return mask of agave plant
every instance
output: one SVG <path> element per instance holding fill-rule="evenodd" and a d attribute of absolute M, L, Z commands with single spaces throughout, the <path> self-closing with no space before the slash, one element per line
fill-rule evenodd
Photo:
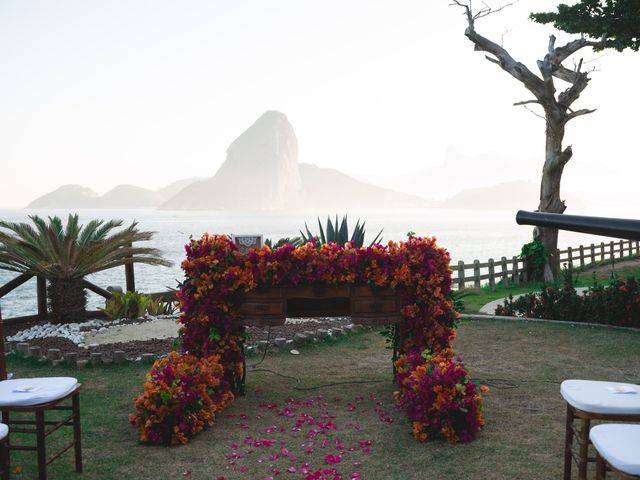
<path fill-rule="evenodd" d="M 133 222 L 130 226 L 113 233 L 111 232 L 123 224 L 122 220 L 92 220 L 84 227 L 79 224 L 78 215 L 69 214 L 66 227 L 57 216 L 48 218 L 48 222 L 35 215 L 29 217 L 34 224 L 0 221 L 0 236 L 0 269 L 40 276 L 48 280 L 47 291 L 51 321 L 56 322 L 74 322 L 84 318 L 86 310 L 86 295 L 83 285 L 84 277 L 90 274 L 123 265 L 130 262 L 167 266 L 171 263 L 162 258 L 159 251 L 153 248 L 133 246 L 136 242 L 145 241 L 152 239 L 153 232 L 142 232 L 137 229 L 137 222 Z"/>
<path fill-rule="evenodd" d="M 297 247 L 303 244 L 301 237 L 295 236 L 297 237 L 285 237 L 281 238 L 274 243 L 273 239 L 268 238 L 264 240 L 265 245 L 269 246 L 273 250 L 274 250 L 284 245 L 289 244 L 294 245 L 292 246 Z"/>
<path fill-rule="evenodd" d="M 313 238 L 317 238 L 322 244 L 335 242 L 341 246 L 350 241 L 354 247 L 362 247 L 364 243 L 365 229 L 365 222 L 360 223 L 359 218 L 350 237 L 347 218 L 346 214 L 340 223 L 338 221 L 338 216 L 336 215 L 334 224 L 328 216 L 326 226 L 326 235 L 319 217 L 318 218 L 319 235 L 312 235 L 305 221 L 305 232 L 300 231 L 303 243 L 307 243 Z M 381 229 L 370 244 L 370 246 L 380 242 L 382 239 L 381 234 L 383 230 Z"/>

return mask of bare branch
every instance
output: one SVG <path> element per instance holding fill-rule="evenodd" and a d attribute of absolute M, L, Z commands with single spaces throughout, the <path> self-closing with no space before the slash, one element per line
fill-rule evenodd
<path fill-rule="evenodd" d="M 513 106 L 521 106 L 534 103 L 536 104 L 540 104 L 541 103 L 537 100 L 526 100 L 528 101 L 523 101 L 514 103 Z"/>
<path fill-rule="evenodd" d="M 604 39 L 599 41 L 592 41 L 586 40 L 585 37 L 569 42 L 565 45 L 554 49 L 551 60 L 555 65 L 559 65 L 570 56 L 577 52 L 579 50 L 585 47 L 601 47 L 605 46 Z"/>
<path fill-rule="evenodd" d="M 474 45 L 476 50 L 487 52 L 497 58 L 495 59 L 486 58 L 489 60 L 500 65 L 500 67 L 522 83 L 536 98 L 540 99 L 544 93 L 544 86 L 542 80 L 528 69 L 525 65 L 513 59 L 506 49 L 476 32 L 474 26 L 474 22 L 475 18 L 468 4 L 464 4 L 458 0 L 454 0 L 454 4 L 464 8 L 467 16 L 468 26 L 464 33 Z"/>
<path fill-rule="evenodd" d="M 565 124 L 572 119 L 576 117 L 593 113 L 597 110 L 595 109 L 580 109 L 582 110 L 573 111 L 567 115 L 564 121 Z"/>
<path fill-rule="evenodd" d="M 546 117 L 542 115 L 539 114 L 530 108 L 528 106 L 524 105 L 524 108 L 529 111 L 529 112 L 542 119 L 546 121 Z"/>

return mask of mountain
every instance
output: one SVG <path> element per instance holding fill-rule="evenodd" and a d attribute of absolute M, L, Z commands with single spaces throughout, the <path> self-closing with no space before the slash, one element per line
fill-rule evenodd
<path fill-rule="evenodd" d="M 490 186 L 510 181 L 515 178 L 531 180 L 535 180 L 539 178 L 542 160 L 533 156 L 512 156 L 497 152 L 487 152 L 471 155 L 462 152 L 455 146 L 451 145 L 445 150 L 442 162 L 408 173 L 395 175 L 391 172 L 384 175 L 374 175 L 358 173 L 356 178 L 376 185 L 430 198 L 436 198 L 442 200 L 449 198 L 453 194 L 460 191 L 484 186 Z"/>
<path fill-rule="evenodd" d="M 79 185 L 63 185 L 54 191 L 41 196 L 29 203 L 26 208 L 94 208 L 99 197 L 97 193 L 90 189 Z"/>
<path fill-rule="evenodd" d="M 490 187 L 474 188 L 465 190 L 444 201 L 442 205 L 443 208 L 478 210 L 516 210 L 521 209 L 534 210 L 538 207 L 540 186 L 531 182 L 520 180 L 496 184 Z M 584 202 L 569 193 L 564 193 L 560 195 L 572 210 L 585 208 Z"/>
<path fill-rule="evenodd" d="M 367 183 L 359 181 L 335 169 L 323 168 L 314 165 L 299 163 L 302 188 L 296 204 L 300 208 L 311 208 L 315 207 L 338 208 L 346 206 L 353 208 L 363 208 L 372 207 L 377 208 L 430 207 L 436 206 L 436 203 L 415 195 L 411 195 L 384 188 L 377 187 Z"/>
<path fill-rule="evenodd" d="M 178 193 L 184 188 L 193 183 L 200 180 L 200 178 L 190 178 L 174 182 L 165 187 L 158 190 L 153 190 L 131 185 L 118 185 L 101 196 L 89 188 L 77 185 L 65 185 L 52 192 L 46 194 L 29 203 L 26 208 L 59 208 L 72 209 L 87 208 L 122 209 L 153 208 L 157 207 Z"/>
<path fill-rule="evenodd" d="M 432 206 L 432 202 L 414 195 L 409 195 L 367 184 L 338 171 L 298 162 L 298 145 L 294 130 L 285 115 L 277 111 L 267 111 L 229 146 L 226 159 L 213 178 L 194 183 L 185 188 L 165 203 L 159 208 L 170 210 L 239 210 L 268 210 L 313 208 L 398 207 L 421 207 Z"/>

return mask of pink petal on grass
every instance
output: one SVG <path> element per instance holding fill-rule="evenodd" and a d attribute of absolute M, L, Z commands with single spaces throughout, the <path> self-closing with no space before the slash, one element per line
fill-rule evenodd
<path fill-rule="evenodd" d="M 339 463 L 343 460 L 341 455 L 337 455 L 329 454 L 324 459 L 326 464 L 331 465 Z"/>

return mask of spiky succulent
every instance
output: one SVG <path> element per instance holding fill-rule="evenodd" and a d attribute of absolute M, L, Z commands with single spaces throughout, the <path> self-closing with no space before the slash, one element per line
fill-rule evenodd
<path fill-rule="evenodd" d="M 349 235 L 349 230 L 347 216 L 345 214 L 339 224 L 337 214 L 335 218 L 335 223 L 331 221 L 331 217 L 327 217 L 326 228 L 326 232 L 323 228 L 320 218 L 318 218 L 319 235 L 312 234 L 305 221 L 305 228 L 306 232 L 300 231 L 303 243 L 306 243 L 315 238 L 319 240 L 321 244 L 335 242 L 336 244 L 343 245 L 348 242 L 352 243 L 354 247 L 362 247 L 364 243 L 365 231 L 365 222 L 360 223 L 360 219 L 358 219 L 351 235 Z M 382 239 L 381 234 L 383 230 L 381 229 L 370 244 L 370 246 L 380 242 Z"/>

